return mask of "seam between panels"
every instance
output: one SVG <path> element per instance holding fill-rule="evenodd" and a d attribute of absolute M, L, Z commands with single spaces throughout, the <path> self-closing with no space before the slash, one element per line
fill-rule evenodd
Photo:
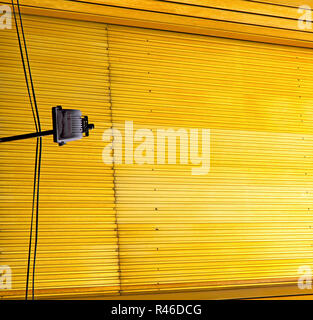
<path fill-rule="evenodd" d="M 117 183 L 116 182 L 116 171 L 115 164 L 114 160 L 112 165 L 113 177 L 113 191 L 114 201 L 115 223 L 115 227 L 117 242 L 117 260 L 118 272 L 119 288 L 118 293 L 119 291 L 119 295 L 121 295 L 122 287 L 121 274 L 120 251 L 120 238 L 119 234 L 118 213 L 116 207 L 117 202 L 116 187 Z M 114 127 L 113 106 L 112 100 L 111 81 L 111 66 L 110 57 L 109 34 L 109 25 L 105 23 L 106 35 L 106 44 L 108 67 L 108 81 L 109 86 L 108 88 L 109 94 L 110 116 L 111 128 L 113 131 Z M 114 148 L 113 151 L 113 159 L 115 158 L 114 155 Z"/>

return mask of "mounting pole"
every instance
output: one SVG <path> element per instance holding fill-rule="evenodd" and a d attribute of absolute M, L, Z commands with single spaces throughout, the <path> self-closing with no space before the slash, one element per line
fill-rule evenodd
<path fill-rule="evenodd" d="M 20 140 L 37 137 L 48 136 L 48 135 L 52 135 L 54 134 L 54 130 L 46 130 L 48 131 L 44 131 L 32 133 L 19 135 L 6 137 L 0 138 L 0 142 L 6 142 Z"/>

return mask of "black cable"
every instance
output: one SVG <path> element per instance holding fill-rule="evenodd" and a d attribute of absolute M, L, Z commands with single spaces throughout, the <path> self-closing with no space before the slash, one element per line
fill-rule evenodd
<path fill-rule="evenodd" d="M 38 154 L 38 150 L 39 140 L 37 137 L 36 149 L 35 168 L 34 173 L 33 192 L 32 211 L 31 219 L 30 232 L 29 244 L 28 257 L 27 271 L 26 282 L 26 289 L 25 300 L 29 299 L 28 298 L 28 289 L 30 269 L 31 255 L 32 240 L 33 226 L 34 211 L 35 201 L 36 184 L 37 178 L 37 172 Z"/>
<path fill-rule="evenodd" d="M 29 74 L 31 85 L 33 96 L 34 103 L 37 117 L 38 127 L 39 131 L 41 131 L 41 127 L 39 113 L 37 103 L 34 86 L 32 76 L 29 60 L 27 46 L 24 31 L 22 19 L 21 15 L 20 8 L 19 0 L 17 0 L 18 11 L 19 15 L 22 33 L 24 43 L 24 47 L 25 51 Z"/>
<path fill-rule="evenodd" d="M 37 138 L 37 144 L 39 139 L 39 159 L 38 164 L 37 183 L 37 194 L 36 213 L 36 219 L 35 238 L 34 248 L 33 261 L 33 268 L 32 287 L 32 297 L 34 301 L 35 276 L 36 258 L 37 251 L 38 237 L 38 233 L 39 213 L 39 194 L 41 166 L 42 146 L 42 137 L 38 137 L 40 138 Z"/>
<path fill-rule="evenodd" d="M 33 190 L 32 213 L 31 217 L 30 234 L 29 246 L 28 255 L 27 271 L 26 280 L 26 289 L 25 298 L 27 301 L 28 297 L 28 289 L 30 269 L 31 254 L 33 226 L 34 211 L 35 201 L 35 197 L 37 174 L 38 149 L 38 140 L 37 142 L 36 150 L 35 165 L 34 175 Z M 25 64 L 24 58 L 19 30 L 16 15 L 14 3 L 14 1 L 12 0 L 12 4 L 15 23 L 17 36 L 19 45 L 20 53 L 21 58 L 24 72 L 25 80 L 31 107 L 35 125 L 36 129 L 37 133 L 38 131 L 38 127 L 36 118 L 35 114 L 29 85 L 28 81 L 28 77 Z"/>
<path fill-rule="evenodd" d="M 22 47 L 21 40 L 19 32 L 18 24 L 17 22 L 15 9 L 14 0 L 12 0 L 12 4 L 14 17 L 16 27 L 16 31 L 18 39 L 19 46 L 21 59 L 22 61 L 23 68 L 25 79 L 26 84 L 32 112 L 36 129 L 37 133 L 38 131 L 38 127 L 36 118 L 33 105 L 30 89 L 30 87 L 28 81 L 28 77 L 25 63 L 24 58 Z"/>
<path fill-rule="evenodd" d="M 30 269 L 31 252 L 32 242 L 33 226 L 34 214 L 35 198 L 36 200 L 36 218 L 35 239 L 34 250 L 33 267 L 32 290 L 32 297 L 34 300 L 35 276 L 35 270 L 37 249 L 38 239 L 38 227 L 39 205 L 39 193 L 40 173 L 41 167 L 42 145 L 42 139 L 41 137 L 37 139 L 35 162 L 34 180 L 33 189 L 32 214 L 31 219 L 30 235 L 28 255 L 28 260 L 26 282 L 26 291 L 25 298 L 27 301 L 28 295 L 28 288 Z M 32 98 L 31 96 L 24 56 L 22 46 L 16 15 L 14 3 L 14 0 L 12 0 L 12 4 L 18 40 L 21 57 L 23 66 L 24 74 L 31 106 L 36 129 L 37 132 L 41 132 L 41 128 L 40 119 L 35 92 L 30 66 L 26 41 L 25 36 L 22 20 L 20 9 L 19 0 L 17 0 L 18 11 L 21 27 L 24 44 L 24 48 L 26 56 L 26 60 L 31 84 L 32 94 Z M 33 101 L 34 102 L 35 110 L 34 112 Z M 36 116 L 34 115 L 36 110 Z"/>

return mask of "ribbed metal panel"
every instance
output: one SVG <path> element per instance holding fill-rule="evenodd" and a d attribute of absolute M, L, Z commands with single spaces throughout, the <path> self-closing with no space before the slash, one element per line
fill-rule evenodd
<path fill-rule="evenodd" d="M 313 34 L 310 28 L 301 29 L 297 20 L 304 16 L 297 8 L 304 3 L 294 0 L 268 1 L 226 0 L 118 0 L 91 0 L 87 1 L 73 0 L 23 0 L 22 4 L 23 12 L 29 14 L 44 15 L 106 23 L 120 25 L 188 33 L 230 38 L 286 45 L 313 48 Z M 11 4 L 11 0 L 2 0 L 3 3 Z M 312 2 L 308 1 L 304 4 L 312 6 Z"/>
<path fill-rule="evenodd" d="M 65 294 L 73 294 L 78 297 L 82 294 L 97 292 L 103 294 L 115 294 L 119 290 L 118 267 L 112 167 L 103 165 L 101 155 L 102 146 L 101 137 L 103 130 L 110 127 L 110 108 L 108 81 L 107 36 L 106 25 L 41 17 L 23 16 L 25 30 L 43 130 L 48 130 L 52 128 L 51 107 L 61 105 L 65 108 L 81 109 L 95 125 L 95 129 L 88 138 L 60 147 L 52 142 L 52 137 L 43 138 L 43 151 L 40 198 L 39 235 L 36 276 L 36 297 L 58 297 Z M 32 189 L 36 139 L 1 144 L 1 184 L 0 265 L 9 265 L 12 269 L 13 290 L 2 290 L 0 296 L 8 298 L 24 298 L 32 196 Z M 26 133 L 35 131 L 25 83 L 15 29 L 0 31 L 0 77 L 1 81 L 0 94 L 0 122 L 1 136 Z"/>
<path fill-rule="evenodd" d="M 115 128 L 122 128 L 125 120 L 134 122 L 134 130 L 145 127 L 154 131 L 159 128 L 211 128 L 211 170 L 207 175 L 191 176 L 191 165 L 115 165 L 117 207 L 121 264 L 121 289 L 123 293 L 175 291 L 264 284 L 291 283 L 297 280 L 299 266 L 312 264 L 312 147 L 313 141 L 312 118 L 313 60 L 311 50 L 200 36 L 131 28 L 109 25 L 109 50 L 113 120 Z"/>
<path fill-rule="evenodd" d="M 51 138 L 44 139 L 36 287 L 36 296 L 52 298 L 67 295 L 76 298 L 88 294 L 108 295 L 122 293 L 181 291 L 266 284 L 293 283 L 297 280 L 299 265 L 312 265 L 312 145 L 312 89 L 313 61 L 311 50 L 129 27 L 109 26 L 108 34 L 105 25 L 67 20 L 28 16 L 24 18 L 35 85 L 44 131 L 51 128 L 51 107 L 58 105 L 83 110 L 97 127 L 89 137 L 61 148 L 51 142 Z M 195 165 L 103 165 L 102 151 L 105 144 L 101 138 L 103 131 L 111 126 L 111 120 L 116 128 L 122 128 L 125 120 L 134 121 L 134 129 L 183 128 L 211 128 L 211 169 L 207 175 L 191 176 L 191 168 Z M 13 291 L 1 291 L 0 296 L 21 298 L 24 294 L 34 165 L 35 140 L 1 144 L 1 212 L 0 233 L 1 264 L 11 265 L 13 273 Z M 15 32 L 7 30 L 0 33 L 0 75 L 1 83 L 0 116 L 1 136 L 35 131 L 27 98 Z"/>

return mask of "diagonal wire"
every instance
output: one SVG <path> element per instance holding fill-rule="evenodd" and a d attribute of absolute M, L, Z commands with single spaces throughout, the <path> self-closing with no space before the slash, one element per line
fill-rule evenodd
<path fill-rule="evenodd" d="M 39 216 L 39 199 L 40 179 L 41 167 L 42 147 L 42 137 L 38 137 L 40 138 L 37 138 L 37 145 L 39 141 L 39 150 L 38 163 L 37 182 L 37 194 L 36 213 L 36 219 L 35 238 L 34 248 L 33 259 L 33 267 L 32 286 L 32 297 L 34 301 L 35 276 L 36 260 L 37 252 L 38 236 Z"/>
<path fill-rule="evenodd" d="M 35 114 L 34 108 L 32 100 L 28 78 L 25 61 L 22 46 L 21 39 L 19 31 L 18 23 L 17 21 L 15 9 L 14 0 L 12 0 L 12 4 L 14 17 L 15 23 L 19 46 L 21 59 L 22 61 L 23 68 L 25 79 L 26 84 L 29 98 L 32 112 L 36 129 L 37 133 L 38 131 L 38 127 L 37 120 Z"/>
<path fill-rule="evenodd" d="M 38 138 L 37 139 L 35 161 L 34 179 L 33 186 L 33 191 L 32 210 L 30 232 L 28 255 L 27 271 L 26 282 L 26 288 L 25 299 L 28 300 L 29 279 L 30 275 L 31 253 L 32 244 L 33 226 L 34 219 L 35 201 L 36 203 L 36 219 L 35 238 L 34 251 L 33 266 L 32 289 L 32 297 L 34 300 L 35 276 L 35 270 L 37 249 L 38 239 L 38 227 L 39 205 L 39 192 L 40 174 L 41 166 L 42 144 L 42 137 Z M 14 1 L 12 0 L 12 4 L 18 40 L 20 52 L 24 73 L 28 94 L 30 102 L 35 125 L 37 132 L 41 132 L 41 128 L 40 119 L 35 92 L 28 55 L 27 46 L 24 31 L 22 19 L 20 9 L 19 0 L 17 0 L 18 11 L 22 33 L 22 36 L 24 44 L 24 48 L 26 56 L 26 60 L 28 71 L 28 74 L 27 73 L 21 38 L 20 34 L 15 10 Z M 31 85 L 29 85 L 28 75 L 29 73 L 29 76 Z"/>
<path fill-rule="evenodd" d="M 28 67 L 29 75 L 31 86 L 35 108 L 37 119 L 39 133 L 41 130 L 41 126 L 39 114 L 35 92 L 32 75 L 30 65 L 27 47 L 23 25 L 20 8 L 19 0 L 17 0 L 18 11 L 21 27 L 22 35 L 24 44 L 24 48 L 26 56 L 27 65 Z"/>
<path fill-rule="evenodd" d="M 31 220 L 30 229 L 29 245 L 28 254 L 27 273 L 26 280 L 26 291 L 25 298 L 27 301 L 28 297 L 29 281 L 30 272 L 31 252 L 32 244 L 33 224 L 34 217 L 35 197 L 36 187 L 37 173 L 38 157 L 38 153 L 39 141 L 37 137 L 36 149 L 35 166 L 34 172 L 33 191 L 32 210 Z"/>

